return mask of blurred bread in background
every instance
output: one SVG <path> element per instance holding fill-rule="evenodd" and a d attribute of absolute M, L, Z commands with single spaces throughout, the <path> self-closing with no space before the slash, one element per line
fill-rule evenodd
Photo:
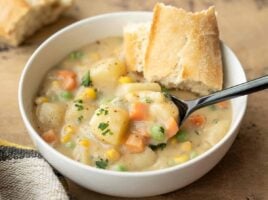
<path fill-rule="evenodd" d="M 17 46 L 27 37 L 31 35 L 43 26 L 53 22 L 68 8 L 73 4 L 73 0 L 0 0 L 0 44 L 2 45 L 4 44 L 13 46 Z"/>

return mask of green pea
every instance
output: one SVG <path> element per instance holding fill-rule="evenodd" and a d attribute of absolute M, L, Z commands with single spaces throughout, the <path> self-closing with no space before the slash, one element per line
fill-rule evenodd
<path fill-rule="evenodd" d="M 84 53 L 80 51 L 75 51 L 71 53 L 70 52 L 69 58 L 73 60 L 77 60 L 82 58 L 84 55 Z"/>
<path fill-rule="evenodd" d="M 69 148 L 73 149 L 76 145 L 74 141 L 69 141 L 71 142 L 68 142 L 64 145 L 68 148 Z"/>
<path fill-rule="evenodd" d="M 192 159 L 198 156 L 198 153 L 194 151 L 193 150 L 190 154 L 190 159 Z"/>
<path fill-rule="evenodd" d="M 176 135 L 176 139 L 180 142 L 184 142 L 187 141 L 187 132 L 183 130 L 179 131 Z"/>
<path fill-rule="evenodd" d="M 65 100 L 69 100 L 73 98 L 73 94 L 71 92 L 67 91 L 64 91 L 60 93 L 60 97 L 61 97 Z"/>
<path fill-rule="evenodd" d="M 163 141 L 165 138 L 165 131 L 163 127 L 159 125 L 153 125 L 151 128 L 151 135 L 154 140 L 159 141 Z"/>
<path fill-rule="evenodd" d="M 124 165 L 118 164 L 120 165 L 116 165 L 115 168 L 116 171 L 127 171 L 127 169 Z"/>

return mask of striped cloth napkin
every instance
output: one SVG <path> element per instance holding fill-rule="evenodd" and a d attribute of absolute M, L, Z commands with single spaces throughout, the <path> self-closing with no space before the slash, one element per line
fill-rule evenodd
<path fill-rule="evenodd" d="M 47 163 L 37 151 L 31 148 L 7 142 L 7 141 L 0 140 L 0 200 L 65 200 L 69 199 L 59 178 L 54 172 L 50 165 Z"/>

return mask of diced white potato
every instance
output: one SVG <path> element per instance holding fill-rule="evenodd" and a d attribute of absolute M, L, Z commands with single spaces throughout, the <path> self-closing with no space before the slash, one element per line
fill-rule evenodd
<path fill-rule="evenodd" d="M 155 152 L 153 151 L 148 147 L 146 147 L 144 151 L 142 153 L 138 153 L 134 154 L 134 153 L 129 154 L 125 154 L 122 159 L 123 163 L 126 165 L 127 169 L 132 170 L 136 170 L 145 169 L 148 167 L 149 167 L 155 163 L 157 159 L 157 156 Z"/>
<path fill-rule="evenodd" d="M 74 158 L 76 160 L 88 165 L 92 163 L 89 162 L 91 162 L 90 157 L 90 150 L 89 148 L 85 148 L 78 145 L 77 145 L 73 151 L 72 155 Z"/>
<path fill-rule="evenodd" d="M 98 88 L 110 88 L 114 87 L 117 83 L 118 82 L 118 78 L 126 73 L 126 66 L 119 60 L 115 58 L 109 58 L 107 59 L 101 60 L 101 61 L 97 63 L 91 68 L 90 73 L 91 78 L 93 82 L 93 85 Z"/>
<path fill-rule="evenodd" d="M 65 110 L 66 107 L 62 104 L 58 103 L 51 103 L 47 102 L 40 104 L 37 108 L 37 116 L 40 123 L 48 128 L 58 128 L 61 124 L 64 118 Z"/>
<path fill-rule="evenodd" d="M 155 83 L 131 83 L 127 84 L 123 84 L 119 86 L 118 87 L 116 92 L 116 96 L 124 96 L 128 93 L 139 91 L 148 91 L 161 92 L 161 88 L 159 84 Z"/>
<path fill-rule="evenodd" d="M 96 110 L 90 122 L 90 129 L 93 134 L 99 139 L 105 142 L 113 145 L 117 145 L 121 143 L 122 139 L 125 134 L 127 130 L 129 119 L 128 112 L 125 110 L 117 107 L 107 106 L 104 108 L 100 108 Z M 106 111 L 101 111 L 101 109 L 103 109 Z"/>
<path fill-rule="evenodd" d="M 158 103 L 152 103 L 150 107 L 150 114 L 153 116 L 159 121 L 163 123 L 167 122 L 170 118 L 171 117 L 175 117 L 173 118 L 178 119 L 178 109 L 172 102 L 166 101 L 168 102 Z"/>
<path fill-rule="evenodd" d="M 142 102 L 147 103 L 160 102 L 164 102 L 165 100 L 165 99 L 164 95 L 160 92 L 145 91 L 141 91 L 137 92 L 127 93 L 125 97 L 127 101 L 132 103 L 135 102 L 139 101 Z"/>
<path fill-rule="evenodd" d="M 69 104 L 67 109 L 66 112 L 65 117 L 65 121 L 68 123 L 74 124 L 88 121 L 92 116 L 97 108 L 98 107 L 93 104 L 89 104 L 83 103 L 83 109 L 81 110 L 77 110 L 79 109 L 75 106 L 76 104 L 76 102 L 73 102 Z"/>
<path fill-rule="evenodd" d="M 230 126 L 230 122 L 227 120 L 221 120 L 216 123 L 211 125 L 212 126 L 206 126 L 203 131 L 202 135 L 205 139 L 210 145 L 214 145 L 220 141 L 224 136 L 228 130 L 229 126 Z"/>

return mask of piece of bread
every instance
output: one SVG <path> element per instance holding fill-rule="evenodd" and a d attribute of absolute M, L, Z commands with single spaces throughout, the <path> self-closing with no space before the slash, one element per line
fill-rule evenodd
<path fill-rule="evenodd" d="M 37 30 L 43 26 L 52 22 L 56 20 L 63 11 L 67 8 L 73 4 L 73 0 L 0 0 L 0 44 L 6 44 L 10 45 L 15 46 L 19 45 L 26 37 L 33 34 Z"/>
<path fill-rule="evenodd" d="M 148 23 L 143 23 L 129 24 L 125 26 L 123 30 L 124 48 L 124 53 L 128 70 L 131 71 L 142 72 L 143 70 L 145 54 L 147 47 L 148 38 L 150 29 L 151 23 L 147 22 Z"/>
<path fill-rule="evenodd" d="M 207 10 L 201 12 L 191 13 L 184 10 L 158 3 L 154 9 L 153 21 L 149 37 L 148 46 L 145 57 L 144 74 L 145 78 L 149 81 L 157 81 L 169 88 L 179 88 L 191 91 L 202 95 L 206 95 L 215 91 L 222 89 L 223 79 L 222 65 L 219 35 L 214 7 L 211 7 Z"/>

